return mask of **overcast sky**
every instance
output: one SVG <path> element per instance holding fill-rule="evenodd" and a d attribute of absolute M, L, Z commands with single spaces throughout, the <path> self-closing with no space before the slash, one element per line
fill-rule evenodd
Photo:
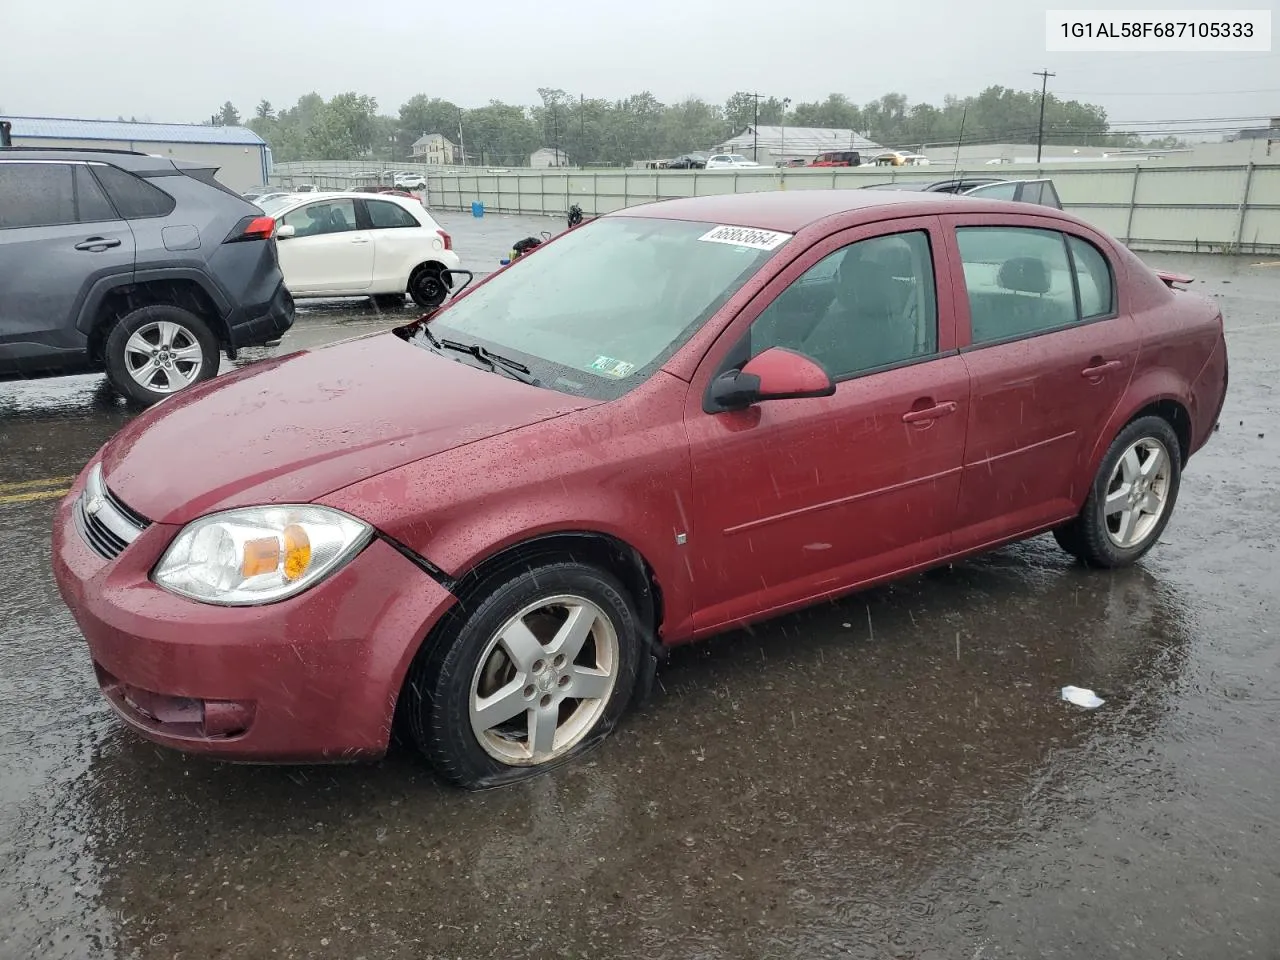
<path fill-rule="evenodd" d="M 694 94 L 719 103 L 738 88 L 804 101 L 840 91 L 859 104 L 892 90 L 937 104 L 946 93 L 971 94 L 993 83 L 1027 90 L 1040 84 L 1032 72 L 1046 67 L 1055 73 L 1049 88 L 1059 96 L 1102 104 L 1115 122 L 1280 115 L 1280 53 L 1221 54 L 1045 54 L 1045 5 L 1021 0 L 729 0 L 490 0 L 469 3 L 303 0 L 189 2 L 185 0 L 57 0 L 53 2 L 4 0 L 4 51 L 0 59 L 0 109 L 12 115 L 200 121 L 229 98 L 246 116 L 263 97 L 282 108 L 312 89 L 327 97 L 347 89 L 374 95 L 382 112 L 395 113 L 400 103 L 418 91 L 472 107 L 494 100 L 534 104 L 539 86 L 560 87 L 575 95 L 615 98 L 647 89 L 666 103 Z M 1275 0 L 1195 0 L 1185 8 L 1226 9 L 1275 7 Z M 1051 7 L 1081 9 L 1108 4 L 1057 1 Z M 1135 1 L 1126 7 L 1160 9 Z"/>

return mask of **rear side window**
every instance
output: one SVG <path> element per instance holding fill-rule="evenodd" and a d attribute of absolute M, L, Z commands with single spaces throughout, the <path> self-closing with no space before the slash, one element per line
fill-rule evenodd
<path fill-rule="evenodd" d="M 92 168 L 116 208 L 125 219 L 135 219 L 168 216 L 177 204 L 171 196 L 152 184 L 120 169 L 109 165 L 102 165 Z"/>
<path fill-rule="evenodd" d="M 367 200 L 366 203 L 372 227 L 380 229 L 410 227 L 420 227 L 421 225 L 410 212 L 396 204 L 379 200 Z"/>
<path fill-rule="evenodd" d="M 4 229 L 76 223 L 73 171 L 70 164 L 46 163 L 0 163 L 0 227 Z"/>
<path fill-rule="evenodd" d="M 112 207 L 101 187 L 90 171 L 89 167 L 77 164 L 74 168 L 74 181 L 75 199 L 79 222 L 99 222 L 116 220 L 118 216 Z"/>
<path fill-rule="evenodd" d="M 970 306 L 972 342 L 976 345 L 1013 339 L 1058 328 L 1077 322 L 1076 294 L 1064 235 L 1057 231 L 1014 227 L 960 227 L 956 231 Z"/>
<path fill-rule="evenodd" d="M 970 195 L 978 196 L 984 198 L 1011 201 L 1015 199 L 1019 185 L 1016 181 L 996 184 L 980 186 L 969 191 Z"/>
<path fill-rule="evenodd" d="M 1111 269 L 1105 256 L 1092 243 L 1069 235 L 1067 239 L 1074 265 L 1076 282 L 1079 290 L 1080 311 L 1083 319 L 1110 316 L 1116 312 Z"/>

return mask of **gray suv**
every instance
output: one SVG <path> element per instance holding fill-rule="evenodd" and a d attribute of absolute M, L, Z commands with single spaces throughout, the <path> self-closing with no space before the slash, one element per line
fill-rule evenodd
<path fill-rule="evenodd" d="M 115 389 L 135 404 L 148 405 L 217 374 L 221 351 L 234 359 L 240 348 L 277 342 L 292 325 L 295 311 L 277 261 L 273 219 L 214 179 L 215 168 L 124 151 L 0 147 L 0 381 L 104 370 Z"/>

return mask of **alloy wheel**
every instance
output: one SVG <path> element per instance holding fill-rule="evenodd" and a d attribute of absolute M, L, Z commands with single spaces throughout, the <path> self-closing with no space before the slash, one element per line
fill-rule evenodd
<path fill-rule="evenodd" d="M 1102 509 L 1104 522 L 1111 542 L 1123 550 L 1142 544 L 1157 527 L 1168 505 L 1173 467 L 1170 455 L 1163 443 L 1152 437 L 1143 437 L 1132 444 L 1118 461 L 1108 481 Z"/>
<path fill-rule="evenodd" d="M 204 366 L 203 350 L 195 334 L 180 324 L 172 321 L 154 321 L 141 326 L 128 338 L 124 349 L 126 369 L 133 380 L 147 390 L 162 394 L 174 393 L 196 382 Z"/>

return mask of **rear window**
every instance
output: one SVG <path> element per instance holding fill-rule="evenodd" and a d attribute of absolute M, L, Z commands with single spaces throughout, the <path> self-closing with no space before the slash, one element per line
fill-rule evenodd
<path fill-rule="evenodd" d="M 365 201 L 372 226 L 379 229 L 420 227 L 421 225 L 409 212 L 398 205 L 387 201 L 370 199 Z"/>
<path fill-rule="evenodd" d="M 171 213 L 176 205 L 175 200 L 168 194 L 154 185 L 118 168 L 107 165 L 94 166 L 94 172 L 121 216 L 127 219 L 136 219 L 166 216 Z"/>

